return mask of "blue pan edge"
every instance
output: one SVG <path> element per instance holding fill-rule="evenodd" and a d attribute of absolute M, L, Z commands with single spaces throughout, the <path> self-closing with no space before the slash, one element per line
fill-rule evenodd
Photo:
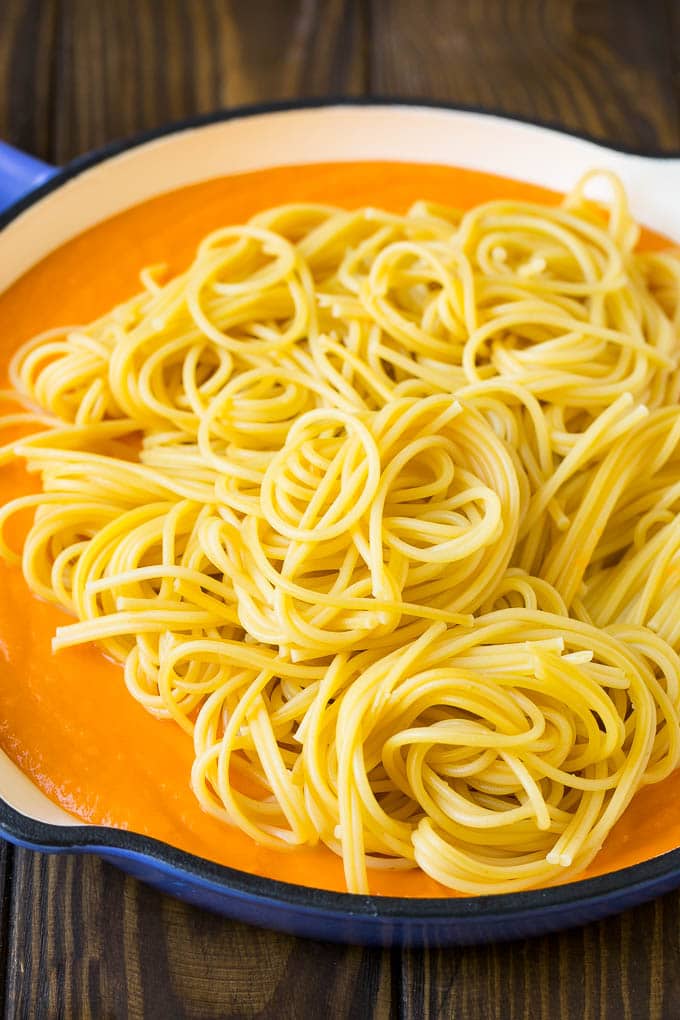
<path fill-rule="evenodd" d="M 541 935 L 598 920 L 640 904 L 677 887 L 680 883 L 680 849 L 646 862 L 602 876 L 550 888 L 517 893 L 458 898 L 400 898 L 339 893 L 282 882 L 219 865 L 143 835 L 102 826 L 58 826 L 29 819 L 0 799 L 0 834 L 15 845 L 40 852 L 94 854 L 165 894 L 234 920 L 317 940 L 381 947 L 432 947 L 502 941 Z"/>

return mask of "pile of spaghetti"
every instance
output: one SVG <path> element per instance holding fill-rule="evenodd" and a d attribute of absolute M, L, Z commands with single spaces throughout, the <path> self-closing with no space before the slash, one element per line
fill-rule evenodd
<path fill-rule="evenodd" d="M 680 255 L 636 250 L 638 232 L 617 179 L 607 209 L 585 197 L 586 177 L 559 207 L 496 200 L 462 213 L 421 200 L 404 215 L 312 205 L 279 206 L 206 236 L 187 272 L 166 281 L 162 266 L 143 271 L 143 292 L 87 326 L 54 330 L 25 343 L 12 362 L 13 399 L 23 404 L 4 424 L 38 427 L 1 450 L 41 477 L 41 492 L 14 500 L 0 511 L 0 525 L 23 508 L 36 508 L 21 554 L 2 539 L 2 555 L 20 560 L 30 589 L 78 618 L 55 633 L 54 649 L 92 641 L 122 664 L 128 691 L 153 714 L 175 720 L 195 743 L 192 789 L 205 810 L 267 845 L 288 848 L 322 842 L 342 857 L 349 891 L 368 892 L 370 868 L 420 868 L 440 883 L 465 893 L 504 892 L 565 880 L 587 867 L 638 788 L 668 776 L 680 758 Z"/>

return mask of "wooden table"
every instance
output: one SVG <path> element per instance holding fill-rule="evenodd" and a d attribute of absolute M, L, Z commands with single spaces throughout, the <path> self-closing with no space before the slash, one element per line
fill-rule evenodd
<path fill-rule="evenodd" d="M 485 107 L 560 125 L 628 147 L 657 152 L 680 150 L 680 2 L 671 0 L 311 0 L 0 0 L 0 137 L 53 162 L 62 162 L 112 139 L 214 108 L 275 99 L 346 94 L 420 97 Z M 329 1018 L 445 1017 L 468 1018 L 630 1018 L 680 1018 L 680 892 L 618 917 L 571 932 L 511 944 L 435 951 L 380 951 L 311 942 L 231 923 L 159 895 L 94 858 L 43 856 L 0 844 L 0 996 L 7 1018 L 197 1017 Z"/>

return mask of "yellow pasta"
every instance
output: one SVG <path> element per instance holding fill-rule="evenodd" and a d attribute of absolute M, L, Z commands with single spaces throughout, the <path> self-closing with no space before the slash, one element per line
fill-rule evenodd
<path fill-rule="evenodd" d="M 405 215 L 304 204 L 275 208 L 205 237 L 188 271 L 166 282 L 162 266 L 142 272 L 143 291 L 91 324 L 48 331 L 25 344 L 13 359 L 5 427 L 34 426 L 35 433 L 0 447 L 0 461 L 19 457 L 41 480 L 41 491 L 0 508 L 0 554 L 21 562 L 30 589 L 72 612 L 77 621 L 58 629 L 54 649 L 92 640 L 123 666 L 127 688 L 152 714 L 174 720 L 194 743 L 193 791 L 204 809 L 265 845 L 287 848 L 322 842 L 342 857 L 349 891 L 369 892 L 371 868 L 415 868 L 462 893 L 505 892 L 563 881 L 585 869 L 640 786 L 667 777 L 680 759 L 680 257 L 672 252 L 640 253 L 622 185 L 608 174 L 612 198 L 607 210 L 586 198 L 588 174 L 559 207 L 497 200 L 462 213 L 420 200 Z M 2 536 L 8 518 L 27 507 L 36 511 L 20 551 Z"/>

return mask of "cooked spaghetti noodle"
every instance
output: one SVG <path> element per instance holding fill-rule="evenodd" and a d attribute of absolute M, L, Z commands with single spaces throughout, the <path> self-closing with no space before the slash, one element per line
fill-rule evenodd
<path fill-rule="evenodd" d="M 462 212 L 419 201 L 403 217 L 368 207 L 350 212 L 322 205 L 281 206 L 207 236 L 187 272 L 165 282 L 162 265 L 142 272 L 143 292 L 89 325 L 52 330 L 26 343 L 13 359 L 6 428 L 38 431 L 5 443 L 0 459 L 21 458 L 41 479 L 41 492 L 13 500 L 0 511 L 0 553 L 21 562 L 30 589 L 72 612 L 78 621 L 57 630 L 54 649 L 92 640 L 123 666 L 127 688 L 151 713 L 174 720 L 194 740 L 193 790 L 205 810 L 274 848 L 324 843 L 343 858 L 348 890 L 368 892 L 370 868 L 417 868 L 461 893 L 505 892 L 563 880 L 585 869 L 638 788 L 668 776 L 680 758 L 680 528 L 680 257 L 636 252 L 637 230 L 615 177 L 608 213 L 585 197 L 587 176 L 558 208 L 499 200 Z M 21 551 L 11 549 L 1 530 L 11 515 L 35 508 Z"/>

